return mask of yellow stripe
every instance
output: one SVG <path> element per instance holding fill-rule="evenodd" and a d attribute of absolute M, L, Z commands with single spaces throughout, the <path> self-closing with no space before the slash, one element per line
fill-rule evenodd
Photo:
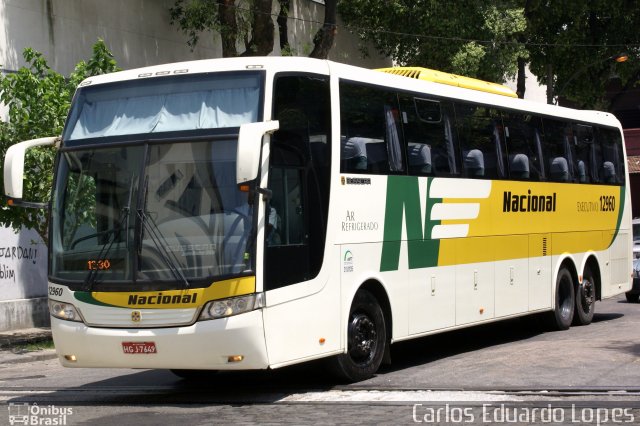
<path fill-rule="evenodd" d="M 92 296 L 96 301 L 116 307 L 137 308 L 176 309 L 198 307 L 203 305 L 208 301 L 254 293 L 256 289 L 255 275 L 249 277 L 240 277 L 212 283 L 209 287 L 205 288 L 142 292 L 93 292 Z"/>
<path fill-rule="evenodd" d="M 542 256 L 545 236 L 546 240 L 546 255 L 558 255 L 564 253 L 577 253 L 606 250 L 610 244 L 616 229 L 619 210 L 624 207 L 619 187 L 604 185 L 578 185 L 547 183 L 493 181 L 490 196 L 485 199 L 443 199 L 442 203 L 480 203 L 479 215 L 476 219 L 443 220 L 442 225 L 469 224 L 469 232 L 466 238 L 440 239 L 438 265 L 453 265 Z M 555 211 L 532 212 L 527 199 L 528 195 L 551 197 L 555 203 Z M 505 193 L 511 193 L 511 201 L 517 196 L 525 196 L 518 208 L 524 207 L 525 211 L 504 211 Z"/>

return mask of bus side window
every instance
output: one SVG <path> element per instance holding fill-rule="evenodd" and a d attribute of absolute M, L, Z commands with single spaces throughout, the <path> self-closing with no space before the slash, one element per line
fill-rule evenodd
<path fill-rule="evenodd" d="M 512 179 L 533 180 L 540 180 L 544 174 L 541 165 L 542 150 L 539 130 L 542 126 L 539 118 L 528 114 L 508 113 L 504 112 L 503 115 L 505 139 L 506 139 L 509 174 Z"/>
<path fill-rule="evenodd" d="M 573 166 L 570 155 L 567 127 L 571 128 L 571 124 L 567 122 L 543 118 L 544 136 L 543 152 L 545 156 L 544 160 L 548 171 L 547 175 L 549 181 L 562 182 L 571 182 L 573 178 L 572 170 Z"/>
<path fill-rule="evenodd" d="M 401 145 L 402 135 L 399 126 L 399 113 L 396 93 L 367 86 L 362 86 L 341 81 L 340 88 L 341 116 L 341 173 L 355 173 L 396 174 L 404 172 L 404 156 Z"/>
<path fill-rule="evenodd" d="M 452 120 L 453 114 L 453 108 L 451 103 L 446 101 L 439 101 L 413 97 L 409 95 L 400 95 L 400 101 L 402 125 L 406 149 L 409 174 L 421 176 L 449 176 L 457 174 L 458 169 Z"/>
<path fill-rule="evenodd" d="M 617 129 L 603 128 L 599 128 L 597 136 L 602 150 L 602 156 L 600 168 L 601 182 L 607 184 L 625 184 L 624 173 L 624 163 L 622 145 L 622 140 L 620 133 Z"/>
<path fill-rule="evenodd" d="M 575 155 L 574 159 L 575 163 L 576 179 L 578 183 L 594 183 L 599 181 L 598 170 L 597 166 L 600 162 L 594 161 L 594 136 L 593 127 L 579 124 L 574 124 L 574 141 Z"/>
<path fill-rule="evenodd" d="M 461 103 L 456 103 L 455 108 L 460 137 L 460 144 L 465 176 L 473 178 L 506 178 L 505 167 L 505 157 L 503 125 L 499 112 L 495 109 Z"/>

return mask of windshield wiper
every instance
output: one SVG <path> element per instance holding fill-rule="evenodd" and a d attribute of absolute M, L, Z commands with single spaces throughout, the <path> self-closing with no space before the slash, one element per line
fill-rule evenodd
<path fill-rule="evenodd" d="M 176 279 L 184 283 L 185 288 L 188 288 L 190 285 L 181 268 L 178 258 L 173 252 L 168 249 L 169 245 L 164 236 L 160 231 L 155 221 L 151 215 L 146 215 L 143 209 L 138 209 L 137 214 L 144 230 L 146 230 L 155 246 L 157 251 L 164 262 L 169 268 Z M 140 250 L 142 247 L 142 238 L 140 238 Z"/>
<path fill-rule="evenodd" d="M 100 270 L 97 266 L 103 263 L 107 257 L 115 241 L 122 231 L 129 226 L 125 225 L 128 220 L 130 208 L 127 206 L 122 209 L 118 221 L 113 228 L 106 231 L 106 234 L 113 237 L 103 245 L 99 253 L 95 263 L 96 267 L 90 270 L 84 282 L 84 291 L 88 292 L 92 290 L 93 286 L 97 280 L 98 273 Z"/>

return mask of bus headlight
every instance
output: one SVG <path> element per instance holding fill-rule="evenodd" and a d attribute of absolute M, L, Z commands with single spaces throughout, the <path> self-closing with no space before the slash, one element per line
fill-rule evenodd
<path fill-rule="evenodd" d="M 251 311 L 259 308 L 263 306 L 263 293 L 258 294 L 254 294 L 211 301 L 206 304 L 198 320 L 207 320 L 223 318 Z"/>
<path fill-rule="evenodd" d="M 80 315 L 78 310 L 71 304 L 57 301 L 53 300 L 49 300 L 48 302 L 51 315 L 57 318 L 70 321 L 82 322 L 82 319 Z"/>

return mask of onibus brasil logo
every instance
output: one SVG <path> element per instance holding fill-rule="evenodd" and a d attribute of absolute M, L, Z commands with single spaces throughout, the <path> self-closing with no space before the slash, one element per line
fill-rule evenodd
<path fill-rule="evenodd" d="M 8 407 L 9 421 L 9 425 L 67 425 L 68 417 L 73 414 L 73 408 L 69 407 L 58 407 L 54 405 L 40 406 L 35 403 L 9 403 Z"/>

